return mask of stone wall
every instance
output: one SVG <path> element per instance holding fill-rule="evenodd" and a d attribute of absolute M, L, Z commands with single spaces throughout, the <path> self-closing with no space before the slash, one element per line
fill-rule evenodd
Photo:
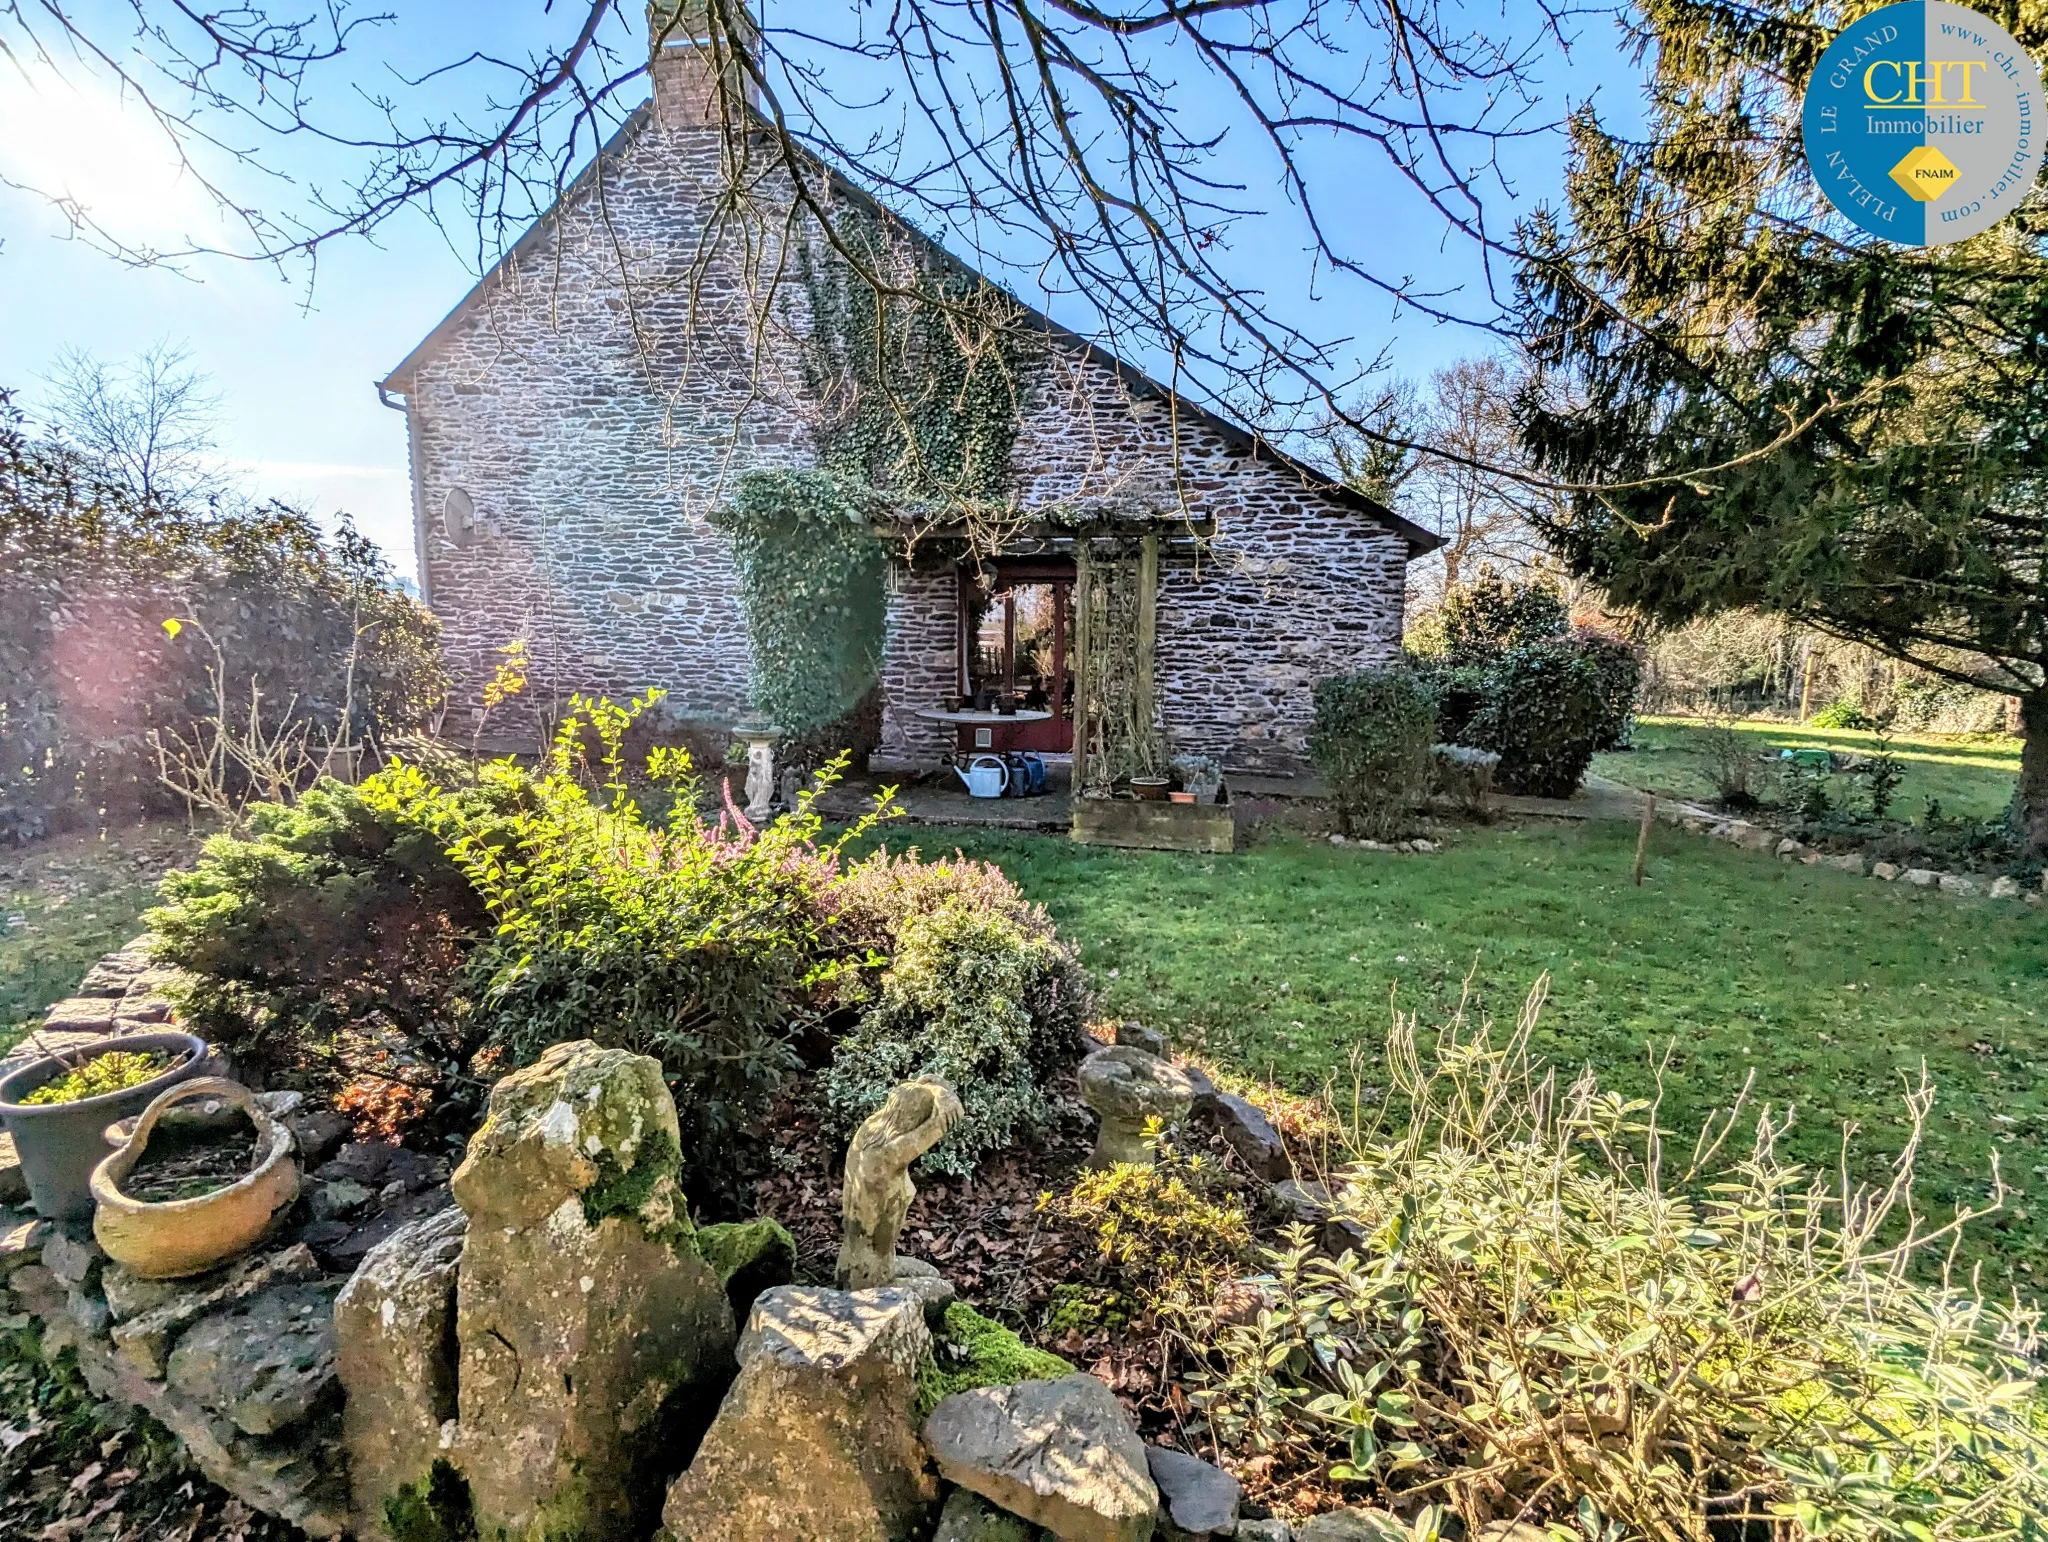
<path fill-rule="evenodd" d="M 505 642 L 525 637 L 534 661 L 532 696 L 546 702 L 576 689 L 623 693 L 659 684 L 679 715 L 732 717 L 745 707 L 747 644 L 728 546 L 704 519 L 741 469 L 806 464 L 816 415 L 788 341 L 803 327 L 801 285 L 769 282 L 777 253 L 725 243 L 703 260 L 708 205 L 720 184 L 718 136 L 681 95 L 666 111 L 636 115 L 587 177 L 391 379 L 408 400 L 424 588 L 441 620 L 459 702 L 473 703 Z M 1028 400 L 1012 462 L 1021 505 L 1095 503 L 1214 522 L 1214 550 L 1168 567 L 1160 603 L 1161 696 L 1175 747 L 1219 754 L 1238 769 L 1288 770 L 1300 761 L 1314 677 L 1392 656 L 1398 647 L 1406 544 L 1398 533 L 1184 414 L 1178 426 L 1164 401 L 1134 392 L 1102 361 L 1068 350 L 1042 371 Z M 884 753 L 927 761 L 948 747 L 948 735 L 912 715 L 954 688 L 952 574 L 898 571 L 885 668 Z M 687 74 L 665 58 L 664 89 L 687 91 Z M 762 331 L 786 346 L 753 349 Z"/>

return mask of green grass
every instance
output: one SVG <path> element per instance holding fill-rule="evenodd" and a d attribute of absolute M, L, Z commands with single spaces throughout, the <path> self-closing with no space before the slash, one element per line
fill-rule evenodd
<path fill-rule="evenodd" d="M 40 1019 L 46 1006 L 69 994 L 90 965 L 140 932 L 142 911 L 154 904 L 157 874 L 168 860 L 194 843 L 178 829 L 158 826 L 139 838 L 129 832 L 65 837 L 41 843 L 26 852 L 0 852 L 0 1053 L 12 1047 Z M 138 851 L 149 865 L 136 866 Z"/>
<path fill-rule="evenodd" d="M 1892 810 L 1895 817 L 1921 819 L 1930 800 L 1937 800 L 1945 816 L 1988 820 L 2002 813 L 2011 799 L 2020 766 L 2021 741 L 1999 736 L 1898 735 L 1892 739 L 1892 751 L 1906 767 Z M 1716 792 L 1707 772 L 1702 740 L 1708 725 L 1695 718 L 1645 717 L 1638 721 L 1633 750 L 1597 755 L 1592 768 L 1598 775 L 1641 790 L 1692 801 L 1711 801 Z M 1878 747 L 1875 733 L 1821 729 L 1765 719 L 1747 719 L 1733 724 L 1737 731 L 1754 741 L 1757 754 L 1774 754 L 1784 748 L 1818 748 L 1868 754 Z M 1775 791 L 1769 779 L 1761 783 L 1766 799 Z"/>
<path fill-rule="evenodd" d="M 1799 1110 L 1790 1149 L 1815 1166 L 1833 1165 L 1845 1120 L 1859 1125 L 1857 1171 L 1874 1178 L 1901 1143 L 1900 1091 L 1924 1061 L 1941 1088 L 1923 1162 L 1923 1195 L 1942 1204 L 1983 1198 L 1994 1153 L 2019 1194 L 1982 1240 L 2037 1281 L 2048 1278 L 2048 909 L 1954 898 L 1774 861 L 1669 829 L 1655 832 L 1646 885 L 1629 884 L 1635 829 L 1614 823 L 1466 831 L 1434 857 L 1376 855 L 1295 836 L 1278 836 L 1234 856 L 1205 857 L 1076 847 L 1062 839 L 1003 833 L 915 832 L 928 852 L 955 846 L 998 863 L 1074 937 L 1111 1014 L 1140 1018 L 1238 1068 L 1307 1091 L 1345 1070 L 1356 1046 L 1376 1076 L 1391 1004 L 1439 1019 L 1456 1005 L 1469 970 L 1480 1010 L 1510 1021 L 1533 981 L 1548 972 L 1552 989 L 1536 1045 L 1569 1070 L 1590 1063 L 1609 1085 L 1647 1092 L 1649 1047 L 1675 1045 L 1666 1080 L 1665 1123 L 1689 1131 L 1756 1071 L 1756 1097 Z"/>

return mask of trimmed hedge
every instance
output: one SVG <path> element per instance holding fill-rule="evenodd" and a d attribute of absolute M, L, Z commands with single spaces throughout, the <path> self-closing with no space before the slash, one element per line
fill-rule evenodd
<path fill-rule="evenodd" d="M 1531 644 L 1511 651 L 1489 669 L 1489 700 L 1474 725 L 1480 747 L 1500 753 L 1497 783 L 1510 793 L 1559 798 L 1569 797 L 1578 787 L 1609 726 L 1611 714 L 1599 664 L 1583 646 L 1572 639 Z"/>
<path fill-rule="evenodd" d="M 1309 740 L 1311 759 L 1331 785 L 1333 803 L 1347 834 L 1359 827 L 1368 837 L 1386 839 L 1421 798 L 1427 779 L 1429 748 L 1437 733 L 1437 697 L 1427 681 L 1405 667 L 1362 671 L 1329 677 L 1315 684 L 1315 714 Z"/>

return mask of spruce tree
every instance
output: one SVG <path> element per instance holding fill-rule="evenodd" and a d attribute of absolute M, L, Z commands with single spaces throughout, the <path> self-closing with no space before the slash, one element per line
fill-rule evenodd
<path fill-rule="evenodd" d="M 1544 523 L 1570 568 L 1652 619 L 1674 624 L 1739 606 L 1780 613 L 1956 679 L 2019 696 L 2026 743 L 2014 817 L 2029 849 L 2048 853 L 2048 271 L 2048 205 L 2038 187 L 2018 213 L 1974 239 L 1941 249 L 1906 249 L 1863 234 L 1825 205 L 1799 143 L 1800 93 L 1833 35 L 1875 6 L 1808 5 L 1795 0 L 1646 0 L 1628 20 L 1648 80 L 1647 136 L 1638 143 L 1608 130 L 1589 107 L 1574 116 L 1566 197 L 1528 222 L 1519 292 L 1527 343 L 1542 370 L 1517 403 L 1527 447 L 1553 476 L 1602 489 L 1579 493 Z M 2038 56 L 2048 44 L 2048 4 L 1994 0 L 1982 8 Z"/>

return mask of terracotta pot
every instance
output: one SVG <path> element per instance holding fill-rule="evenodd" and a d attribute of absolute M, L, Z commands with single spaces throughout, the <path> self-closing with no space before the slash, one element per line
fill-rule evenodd
<path fill-rule="evenodd" d="M 1174 804 L 1183 805 L 1193 805 L 1196 801 L 1196 795 L 1193 791 L 1176 790 L 1169 792 L 1169 801 Z"/>
<path fill-rule="evenodd" d="M 1166 801 L 1170 787 L 1170 779 L 1162 776 L 1134 776 L 1130 778 L 1130 789 L 1138 799 L 1149 801 Z"/>
<path fill-rule="evenodd" d="M 133 1134 L 92 1173 L 91 1189 L 96 1204 L 94 1235 L 106 1253 L 143 1279 L 169 1279 L 202 1273 L 246 1251 L 264 1235 L 275 1216 L 295 1201 L 300 1184 L 289 1132 L 259 1106 L 247 1087 L 225 1078 L 202 1078 L 175 1085 L 155 1098 L 136 1121 Z M 160 1203 L 137 1201 L 122 1194 L 119 1185 L 137 1165 L 162 1114 L 179 1101 L 208 1096 L 221 1098 L 243 1109 L 255 1127 L 258 1159 L 253 1169 L 236 1183 L 194 1198 Z"/>
<path fill-rule="evenodd" d="M 14 1140 L 33 1205 L 39 1214 L 55 1219 L 83 1219 L 92 1213 L 91 1177 L 109 1150 L 102 1133 L 111 1122 L 137 1114 L 166 1088 L 202 1073 L 209 1051 L 204 1039 L 170 1028 L 155 1032 L 125 1035 L 70 1048 L 63 1057 L 51 1056 L 30 1062 L 0 1080 L 0 1120 Z M 114 1051 L 137 1053 L 166 1053 L 179 1057 L 177 1063 L 151 1080 L 126 1089 L 64 1103 L 26 1104 L 19 1100 L 66 1073 L 77 1063 Z"/>

